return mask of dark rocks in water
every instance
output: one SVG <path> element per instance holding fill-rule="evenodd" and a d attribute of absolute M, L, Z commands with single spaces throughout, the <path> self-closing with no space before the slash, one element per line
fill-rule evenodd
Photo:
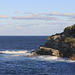
<path fill-rule="evenodd" d="M 37 51 L 36 53 L 42 55 L 48 55 L 59 56 L 59 51 L 55 49 L 43 47 L 40 47 Z"/>
<path fill-rule="evenodd" d="M 36 54 L 38 53 L 34 52 L 30 55 L 25 56 L 28 57 L 33 57 L 38 55 Z"/>
<path fill-rule="evenodd" d="M 75 23 L 74 25 L 70 27 L 66 27 L 64 30 L 64 32 L 61 32 L 63 33 L 53 35 L 47 38 L 47 41 L 45 45 L 44 46 L 40 46 L 40 47 L 37 51 L 36 53 L 38 54 L 45 55 L 53 55 L 63 57 L 67 57 L 71 59 L 75 60 Z"/>
<path fill-rule="evenodd" d="M 69 58 L 69 60 L 75 60 L 75 54 L 73 54 L 72 57 Z"/>
<path fill-rule="evenodd" d="M 32 50 L 31 51 L 32 54 L 31 55 L 27 55 L 26 57 L 30 57 L 37 56 L 37 54 L 34 49 Z"/>
<path fill-rule="evenodd" d="M 34 50 L 31 51 L 32 53 L 36 51 Z"/>

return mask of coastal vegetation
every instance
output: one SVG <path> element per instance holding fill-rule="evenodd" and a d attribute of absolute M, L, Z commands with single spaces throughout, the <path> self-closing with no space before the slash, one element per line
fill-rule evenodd
<path fill-rule="evenodd" d="M 67 27 L 64 29 L 64 33 L 65 33 L 72 36 L 72 34 L 74 38 L 75 36 L 75 24 L 69 27 Z"/>

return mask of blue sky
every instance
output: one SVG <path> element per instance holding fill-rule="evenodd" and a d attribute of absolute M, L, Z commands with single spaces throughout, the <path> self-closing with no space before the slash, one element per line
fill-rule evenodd
<path fill-rule="evenodd" d="M 33 35 L 31 36 L 35 35 L 37 36 L 38 35 L 51 35 L 53 34 L 62 32 L 64 28 L 73 24 L 75 24 L 75 8 L 74 10 L 75 4 L 75 0 L 1 0 L 0 3 L 0 36 L 4 35 L 8 36 L 9 35 L 13 36 L 14 35 L 25 36 L 29 35 L 27 36 L 31 35 L 29 36 Z"/>

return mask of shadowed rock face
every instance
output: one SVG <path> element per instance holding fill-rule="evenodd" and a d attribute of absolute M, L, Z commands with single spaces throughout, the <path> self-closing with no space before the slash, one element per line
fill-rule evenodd
<path fill-rule="evenodd" d="M 67 57 L 71 59 L 75 60 L 75 25 L 74 25 L 70 27 L 67 27 L 65 28 L 63 33 L 53 35 L 47 38 L 47 40 L 46 44 L 38 49 L 36 53 L 38 54 L 45 55 L 51 55 L 63 57 Z"/>
<path fill-rule="evenodd" d="M 75 39 L 75 24 L 69 27 L 66 27 L 64 30 L 64 34 L 70 35 L 74 37 Z"/>

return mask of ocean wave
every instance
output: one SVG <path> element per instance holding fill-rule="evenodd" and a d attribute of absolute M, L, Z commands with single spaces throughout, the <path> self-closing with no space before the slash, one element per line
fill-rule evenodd
<path fill-rule="evenodd" d="M 12 57 L 20 56 L 18 57 L 22 56 L 20 57 L 29 57 L 26 59 L 29 59 L 39 61 L 44 61 L 57 62 L 75 62 L 74 60 L 66 60 L 69 58 L 63 58 L 55 56 L 45 55 L 40 55 L 34 56 L 32 52 L 31 54 L 31 52 L 27 50 L 19 51 L 11 51 L 5 50 L 7 51 L 0 51 L 0 54 L 11 54 Z"/>
<path fill-rule="evenodd" d="M 11 51 L 5 50 L 7 51 L 0 51 L 0 54 L 23 54 L 28 53 L 30 52 L 26 50 L 24 51 Z"/>
<path fill-rule="evenodd" d="M 53 61 L 51 60 L 56 61 L 54 60 L 64 61 L 65 59 L 55 56 L 43 55 L 39 55 L 41 56 L 32 57 L 31 59 L 39 60 L 44 61 Z"/>
<path fill-rule="evenodd" d="M 45 55 L 38 55 L 40 56 L 31 57 L 30 59 L 38 61 L 42 61 L 55 62 L 69 62 L 70 63 L 75 62 L 74 60 L 66 60 L 69 58 L 63 58 L 55 56 Z"/>

